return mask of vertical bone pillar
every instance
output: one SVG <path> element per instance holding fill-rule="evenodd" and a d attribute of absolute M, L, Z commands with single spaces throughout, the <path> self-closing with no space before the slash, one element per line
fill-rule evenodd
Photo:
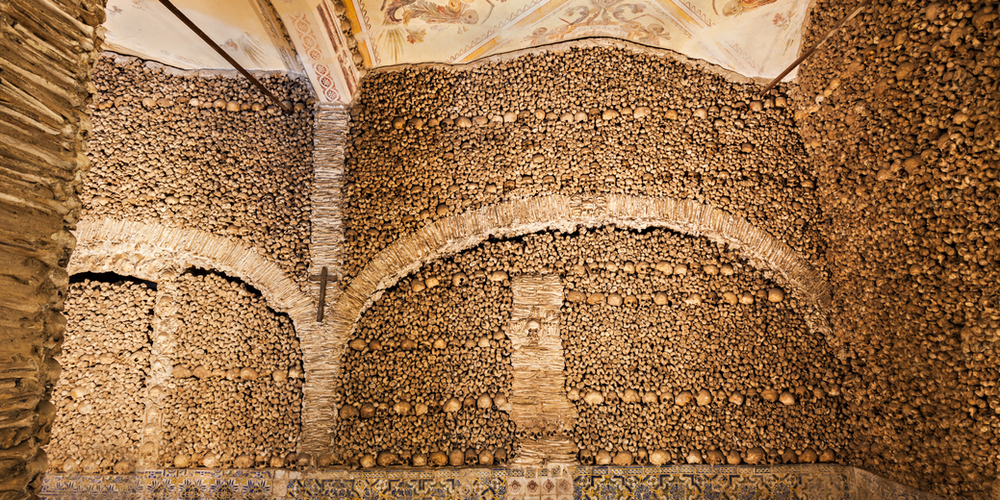
<path fill-rule="evenodd" d="M 313 189 L 311 200 L 311 262 L 309 295 L 318 301 L 320 294 L 320 281 L 313 278 L 319 276 L 322 268 L 327 267 L 329 281 L 326 290 L 325 310 L 327 314 L 341 296 L 342 290 L 338 280 L 342 277 L 343 259 L 343 184 L 345 152 L 350 116 L 344 106 L 324 104 L 318 107 L 316 116 Z M 295 326 L 302 343 L 303 361 L 306 372 L 306 379 L 303 389 L 302 432 L 297 451 L 310 454 L 321 463 L 328 463 L 331 438 L 330 433 L 336 418 L 333 397 L 336 392 L 344 346 L 339 337 L 327 330 L 334 318 L 327 317 L 322 324 L 313 321 L 297 322 Z"/>
<path fill-rule="evenodd" d="M 565 393 L 565 365 L 559 326 L 559 316 L 563 298 L 563 287 L 559 275 L 520 276 L 512 281 L 513 307 L 507 332 L 512 344 L 511 360 L 513 369 L 511 404 L 511 417 L 520 429 L 547 428 L 538 438 L 525 438 L 513 462 L 515 466 L 543 466 L 576 463 L 576 448 L 569 436 L 577 417 L 577 412 Z"/>
<path fill-rule="evenodd" d="M 161 275 L 158 280 L 157 295 L 155 300 L 150 363 L 150 373 L 146 383 L 146 396 L 144 418 L 139 461 L 139 470 L 152 469 L 172 465 L 172 457 L 160 457 L 164 404 L 169 391 L 174 361 L 174 349 L 178 320 L 178 305 L 175 299 L 177 292 L 177 272 L 169 272 Z"/>

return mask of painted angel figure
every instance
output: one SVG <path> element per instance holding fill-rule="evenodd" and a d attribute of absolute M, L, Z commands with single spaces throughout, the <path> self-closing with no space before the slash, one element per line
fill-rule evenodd
<path fill-rule="evenodd" d="M 762 6 L 773 3 L 777 0 L 730 0 L 722 7 L 722 15 L 728 17 L 738 16 L 743 13 L 750 11 Z M 713 10 L 718 16 L 719 12 L 716 8 L 715 0 L 713 0 Z"/>

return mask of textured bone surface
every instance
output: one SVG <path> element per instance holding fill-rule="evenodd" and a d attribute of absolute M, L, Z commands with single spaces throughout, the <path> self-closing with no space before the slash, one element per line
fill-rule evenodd
<path fill-rule="evenodd" d="M 552 464 L 576 464 L 575 446 L 569 435 L 577 417 L 575 406 L 571 403 L 566 394 L 564 355 L 560 335 L 559 311 L 563 301 L 563 286 L 559 275 L 524 275 L 512 280 L 513 304 L 506 335 L 511 339 L 511 362 L 513 370 L 511 399 L 511 419 L 520 426 L 528 426 L 529 422 L 537 426 L 540 420 L 549 428 L 531 438 L 523 439 L 512 464 L 523 466 L 540 466 Z M 528 328 L 531 322 L 541 323 L 538 329 Z"/>

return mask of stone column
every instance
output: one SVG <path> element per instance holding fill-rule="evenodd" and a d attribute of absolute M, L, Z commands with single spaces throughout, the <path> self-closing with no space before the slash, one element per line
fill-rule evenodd
<path fill-rule="evenodd" d="M 513 373 L 511 404 L 511 417 L 520 429 L 545 428 L 544 432 L 536 439 L 524 438 L 512 465 L 536 467 L 555 465 L 570 465 L 576 463 L 576 446 L 569 437 L 577 417 L 576 409 L 568 398 L 565 389 L 565 363 L 560 335 L 559 318 L 563 297 L 563 287 L 559 275 L 519 276 L 512 280 L 513 306 L 507 332 L 512 344 L 511 358 Z"/>

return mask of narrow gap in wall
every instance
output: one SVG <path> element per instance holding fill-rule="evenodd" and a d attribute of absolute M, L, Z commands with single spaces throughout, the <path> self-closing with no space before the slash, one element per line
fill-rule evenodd
<path fill-rule="evenodd" d="M 477 248 L 487 243 L 493 244 L 503 242 L 508 242 L 520 244 L 524 241 L 525 237 L 532 236 L 529 234 L 527 235 L 520 235 L 511 237 L 507 237 L 494 235 L 489 238 L 485 241 L 472 248 Z"/>
<path fill-rule="evenodd" d="M 81 272 L 70 276 L 69 283 L 72 284 L 81 283 L 87 280 L 110 283 L 129 282 L 146 286 L 153 291 L 157 291 L 157 283 L 153 281 L 144 280 L 131 276 L 126 276 L 111 272 L 100 273 L 88 272 Z"/>
<path fill-rule="evenodd" d="M 624 227 L 609 223 L 604 225 L 589 227 L 584 226 L 575 228 L 573 231 L 567 232 L 557 228 L 553 228 L 527 234 L 509 237 L 505 236 L 497 235 L 490 236 L 484 243 L 494 243 L 505 242 L 522 243 L 525 238 L 536 236 L 540 234 L 550 233 L 555 236 L 564 238 L 569 237 L 580 237 L 592 232 L 600 232 L 605 231 L 610 232 L 623 231 L 635 236 L 641 236 L 648 235 L 657 231 L 663 231 L 676 234 L 683 237 L 690 238 L 699 238 L 700 236 L 685 233 L 677 231 L 668 227 L 658 226 L 650 226 L 640 229 Z M 721 248 L 726 247 L 723 243 Z"/>
<path fill-rule="evenodd" d="M 154 350 L 154 323 L 156 323 L 157 317 L 157 303 L 160 296 L 156 296 L 150 307 L 147 311 L 149 317 L 154 319 L 148 323 L 146 330 L 146 347 L 151 354 Z M 148 385 L 148 377 L 143 379 L 141 390 L 145 390 Z M 153 288 L 154 292 L 157 289 Z"/>

